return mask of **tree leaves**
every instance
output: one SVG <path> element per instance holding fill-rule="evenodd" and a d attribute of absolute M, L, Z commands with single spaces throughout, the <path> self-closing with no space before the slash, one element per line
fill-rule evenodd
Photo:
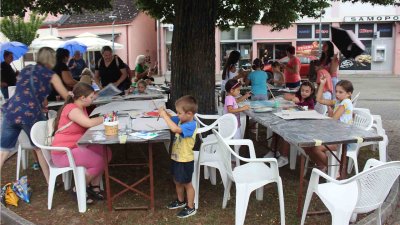
<path fill-rule="evenodd" d="M 36 32 L 42 24 L 46 16 L 38 16 L 35 12 L 30 15 L 30 20 L 27 22 L 24 21 L 24 18 L 18 17 L 19 16 L 5 17 L 1 22 L 1 32 L 11 41 L 17 41 L 25 44 L 29 46 L 36 37 Z"/>
<path fill-rule="evenodd" d="M 64 14 L 78 13 L 82 13 L 83 9 L 91 11 L 92 10 L 103 10 L 112 8 L 111 3 L 110 5 L 111 0 L 81 1 L 83 0 L 28 0 L 2 0 L 1 3 L 1 16 L 12 16 L 16 15 L 24 17 L 26 10 L 35 11 L 41 14 L 49 13 L 55 15 L 59 13 Z"/>

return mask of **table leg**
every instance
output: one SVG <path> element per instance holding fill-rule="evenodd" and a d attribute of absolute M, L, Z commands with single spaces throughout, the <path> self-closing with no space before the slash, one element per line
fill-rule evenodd
<path fill-rule="evenodd" d="M 298 198 L 297 215 L 299 217 L 301 217 L 302 211 L 302 200 L 303 194 L 304 176 L 304 169 L 305 159 L 303 154 L 300 154 L 300 177 L 299 181 L 300 181 L 299 187 Z"/>
<path fill-rule="evenodd" d="M 111 196 L 110 181 L 109 175 L 108 158 L 107 149 L 107 145 L 103 145 L 104 155 L 105 170 L 104 172 L 105 178 L 106 188 L 107 204 L 109 211 L 112 211 L 112 200 Z"/>
<path fill-rule="evenodd" d="M 342 152 L 341 156 L 340 171 L 339 169 L 340 175 L 340 179 L 342 180 L 347 178 L 347 144 L 342 144 Z"/>
<path fill-rule="evenodd" d="M 152 143 L 149 143 L 148 147 L 149 157 L 149 166 L 150 184 L 150 208 L 153 212 L 154 210 L 154 185 L 153 168 Z"/>

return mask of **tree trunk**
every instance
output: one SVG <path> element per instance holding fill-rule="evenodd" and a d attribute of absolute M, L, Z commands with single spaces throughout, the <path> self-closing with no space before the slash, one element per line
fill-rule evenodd
<path fill-rule="evenodd" d="M 171 99 L 173 104 L 179 98 L 185 95 L 192 95 L 197 99 L 199 107 L 199 113 L 211 114 L 215 113 L 215 35 L 216 1 L 212 0 L 176 0 L 176 15 L 173 34 L 171 59 L 172 63 L 171 82 Z"/>

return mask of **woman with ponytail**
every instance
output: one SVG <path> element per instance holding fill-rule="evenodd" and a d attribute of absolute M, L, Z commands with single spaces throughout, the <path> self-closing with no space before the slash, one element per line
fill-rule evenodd
<path fill-rule="evenodd" d="M 54 125 L 55 134 L 52 146 L 59 147 L 66 147 L 70 148 L 76 164 L 78 166 L 82 166 L 86 168 L 86 173 L 87 193 L 96 200 L 103 200 L 104 198 L 100 191 L 99 186 L 102 175 L 104 171 L 104 154 L 103 147 L 100 145 L 77 146 L 77 142 L 83 135 L 87 129 L 103 123 L 103 117 L 89 118 L 86 108 L 91 105 L 95 97 L 94 89 L 88 84 L 81 82 L 75 85 L 72 92 L 69 92 L 69 95 L 64 104 L 58 112 Z M 69 166 L 68 158 L 65 152 L 58 152 L 52 151 L 52 159 L 55 165 L 62 167 Z M 108 159 L 111 159 L 111 152 L 108 148 Z M 88 199 L 86 203 L 92 203 L 93 199 Z"/>

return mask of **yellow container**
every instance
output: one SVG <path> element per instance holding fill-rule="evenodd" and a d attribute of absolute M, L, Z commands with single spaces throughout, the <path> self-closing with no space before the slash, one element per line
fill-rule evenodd
<path fill-rule="evenodd" d="M 118 135 L 118 121 L 113 121 L 115 122 L 105 122 L 103 123 L 105 128 L 105 135 L 109 136 L 113 136 Z"/>

